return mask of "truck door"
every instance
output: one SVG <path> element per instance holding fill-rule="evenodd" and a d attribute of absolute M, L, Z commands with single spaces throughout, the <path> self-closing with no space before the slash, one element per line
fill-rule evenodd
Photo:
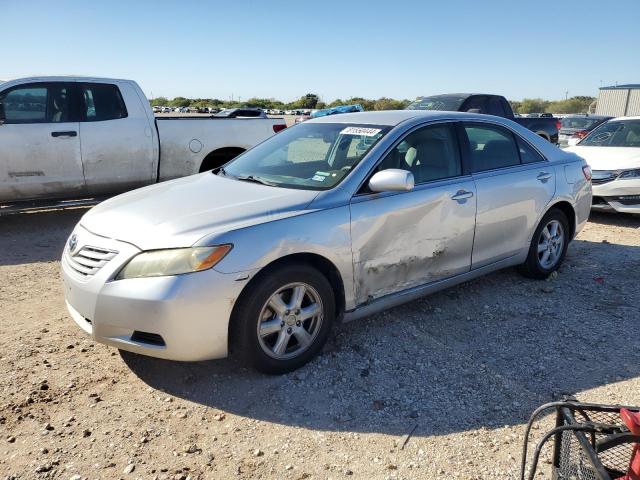
<path fill-rule="evenodd" d="M 117 193 L 143 186 L 154 182 L 157 168 L 152 127 L 139 98 L 134 89 L 125 83 L 118 84 L 86 82 L 78 84 L 80 95 L 80 126 L 82 159 L 88 192 L 94 195 Z"/>
<path fill-rule="evenodd" d="M 4 121 L 0 123 L 0 202 L 68 197 L 81 194 L 84 189 L 84 181 L 80 149 L 79 126 L 77 119 L 76 96 L 75 84 L 71 82 L 47 82 L 24 84 L 8 88 L 0 93 L 0 102 L 4 110 Z"/>

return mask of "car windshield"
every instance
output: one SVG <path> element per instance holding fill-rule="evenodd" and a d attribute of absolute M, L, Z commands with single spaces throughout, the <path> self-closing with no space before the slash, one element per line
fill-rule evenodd
<path fill-rule="evenodd" d="M 436 95 L 438 96 L 420 97 L 406 107 L 407 110 L 426 110 L 449 111 L 458 111 L 465 100 L 466 100 L 467 96 L 444 95 Z"/>
<path fill-rule="evenodd" d="M 583 140 L 578 144 L 582 146 L 625 147 L 640 147 L 640 120 L 624 120 L 618 121 L 608 122 L 596 128 Z"/>
<path fill-rule="evenodd" d="M 286 129 L 238 157 L 216 173 L 248 181 L 254 181 L 280 187 L 301 189 L 324 190 L 332 188 L 345 178 L 367 153 L 391 128 L 387 126 L 364 125 L 337 123 L 302 123 Z"/>
<path fill-rule="evenodd" d="M 561 120 L 561 128 L 574 129 L 582 129 L 586 130 L 592 128 L 603 120 L 599 119 L 596 119 L 588 117 L 568 117 Z"/>

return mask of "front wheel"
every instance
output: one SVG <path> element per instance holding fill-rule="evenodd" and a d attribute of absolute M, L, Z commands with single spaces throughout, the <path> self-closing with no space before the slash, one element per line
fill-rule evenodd
<path fill-rule="evenodd" d="M 551 209 L 542 219 L 535 232 L 532 239 L 527 259 L 518 269 L 524 276 L 537 279 L 545 279 L 554 271 L 558 269 L 565 258 L 570 238 L 570 233 L 569 224 L 566 215 L 560 209 Z"/>
<path fill-rule="evenodd" d="M 265 373 L 278 374 L 295 370 L 309 361 L 318 353 L 326 341 L 335 316 L 335 301 L 333 291 L 326 277 L 312 267 L 305 265 L 288 265 L 266 274 L 257 279 L 255 285 L 250 286 L 250 292 L 241 298 L 232 319 L 233 325 L 237 332 L 236 339 L 239 352 L 252 366 Z"/>

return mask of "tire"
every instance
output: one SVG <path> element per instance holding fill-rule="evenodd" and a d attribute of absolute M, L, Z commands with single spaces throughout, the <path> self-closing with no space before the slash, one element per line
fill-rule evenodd
<path fill-rule="evenodd" d="M 287 265 L 261 275 L 240 299 L 231 319 L 233 332 L 232 337 L 238 353 L 245 361 L 259 371 L 270 374 L 280 374 L 292 371 L 304 365 L 316 356 L 328 338 L 335 316 L 335 300 L 333 291 L 329 282 L 325 276 L 311 266 L 301 264 L 297 265 Z"/>
<path fill-rule="evenodd" d="M 540 222 L 534 233 L 526 260 L 518 269 L 521 274 L 529 278 L 538 279 L 546 279 L 551 273 L 559 268 L 565 258 L 570 238 L 570 229 L 568 220 L 565 214 L 561 210 L 554 208 L 546 213 Z M 549 235 L 553 234 L 554 228 L 558 233 L 549 240 Z"/>

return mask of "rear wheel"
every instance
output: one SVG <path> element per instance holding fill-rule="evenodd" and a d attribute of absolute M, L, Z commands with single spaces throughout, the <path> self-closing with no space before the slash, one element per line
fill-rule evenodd
<path fill-rule="evenodd" d="M 241 298 L 232 319 L 233 325 L 237 332 L 236 339 L 240 354 L 254 367 L 262 372 L 275 374 L 288 372 L 296 369 L 308 362 L 319 352 L 328 337 L 335 315 L 335 301 L 332 289 L 327 279 L 315 269 L 306 265 L 290 265 L 266 274 L 259 278 L 249 293 Z"/>
<path fill-rule="evenodd" d="M 524 276 L 537 279 L 546 279 L 553 271 L 557 270 L 565 258 L 568 245 L 570 232 L 569 223 L 565 214 L 561 210 L 553 209 L 546 213 L 537 228 L 532 239 L 527 259 L 518 269 Z"/>

